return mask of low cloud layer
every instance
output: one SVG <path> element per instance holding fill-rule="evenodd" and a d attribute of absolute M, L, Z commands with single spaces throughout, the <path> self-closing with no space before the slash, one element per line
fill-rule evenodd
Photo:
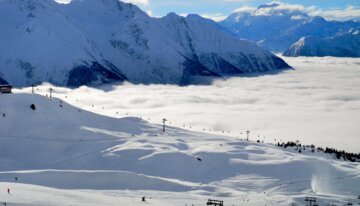
<path fill-rule="evenodd" d="M 83 87 L 72 90 L 64 88 L 55 88 L 55 96 L 62 98 L 79 107 L 102 114 L 118 117 L 129 115 L 141 117 L 153 123 L 161 123 L 162 118 L 167 118 L 173 126 L 184 127 L 197 131 L 212 130 L 221 135 L 223 131 L 234 137 L 245 138 L 245 130 L 251 130 L 250 137 L 253 141 L 259 139 L 274 143 L 274 139 L 286 141 L 291 140 L 299 140 L 307 144 L 315 144 L 319 146 L 330 146 L 354 152 L 360 152 L 359 136 L 360 132 L 360 59 L 323 57 L 325 58 L 284 58 L 295 70 L 285 71 L 279 74 L 254 77 L 233 78 L 226 80 L 218 80 L 209 86 L 195 86 L 181 87 L 170 85 L 133 85 L 128 83 L 116 86 L 105 86 L 101 89 Z M 39 92 L 45 93 L 49 85 L 39 86 Z M 29 92 L 31 88 L 23 89 Z"/>
<path fill-rule="evenodd" d="M 145 5 L 149 4 L 149 1 L 147 0 L 122 0 L 123 2 L 136 4 Z"/>

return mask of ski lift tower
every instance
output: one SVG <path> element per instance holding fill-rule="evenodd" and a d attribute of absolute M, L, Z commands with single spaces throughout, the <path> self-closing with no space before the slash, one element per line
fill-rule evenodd
<path fill-rule="evenodd" d="M 317 203 L 316 198 L 312 197 L 307 197 L 304 199 L 306 200 L 304 201 L 309 203 L 309 206 L 313 206 L 317 205 L 316 201 Z"/>
<path fill-rule="evenodd" d="M 50 93 L 49 97 L 52 98 L 53 89 L 51 88 L 50 87 L 49 92 Z"/>
<path fill-rule="evenodd" d="M 163 118 L 162 122 L 163 120 L 163 132 L 165 132 L 165 124 L 167 120 L 168 119 Z"/>

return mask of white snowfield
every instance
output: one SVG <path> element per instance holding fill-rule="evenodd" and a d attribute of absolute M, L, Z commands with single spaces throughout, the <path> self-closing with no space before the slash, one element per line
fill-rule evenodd
<path fill-rule="evenodd" d="M 320 206 L 333 202 L 341 205 L 348 201 L 358 205 L 357 197 L 360 193 L 360 164 L 335 160 L 332 156 L 316 151 L 312 153 L 309 148 L 299 153 L 293 148 L 284 149 L 270 144 L 244 141 L 235 137 L 193 132 L 173 127 L 166 127 L 166 132 L 162 132 L 162 125 L 154 125 L 136 117 L 113 118 L 92 113 L 72 106 L 57 98 L 52 99 L 34 94 L 17 93 L 13 94 L 0 94 L 0 204 L 17 205 L 151 205 L 166 206 L 205 205 L 208 198 L 223 200 L 226 205 L 289 205 L 294 202 L 298 205 L 304 205 L 305 196 L 317 197 Z M 146 202 L 141 201 L 141 196 L 146 196 Z M 35 110 L 31 109 L 31 104 L 35 104 Z"/>

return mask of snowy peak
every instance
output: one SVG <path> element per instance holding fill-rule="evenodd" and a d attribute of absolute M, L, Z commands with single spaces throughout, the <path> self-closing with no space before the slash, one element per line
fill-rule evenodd
<path fill-rule="evenodd" d="M 328 21 L 322 17 L 318 16 L 312 16 L 306 12 L 306 8 L 300 5 L 293 5 L 280 2 L 270 3 L 271 4 L 262 5 L 257 8 L 241 8 L 236 12 L 220 23 L 225 27 L 239 37 L 254 41 L 265 48 L 277 52 L 283 52 L 302 37 L 310 36 L 329 37 L 336 35 L 339 31 L 348 31 L 350 28 L 359 26 L 360 22 L 348 21 L 343 22 L 333 21 Z"/>
<path fill-rule="evenodd" d="M 275 3 L 271 3 L 263 5 L 260 5 L 257 9 L 252 12 L 252 15 L 259 16 L 281 16 L 284 18 L 295 19 L 296 17 L 299 18 L 308 18 L 309 16 L 305 13 L 302 11 L 302 7 L 297 5 L 286 4 L 281 2 L 277 2 Z"/>
<path fill-rule="evenodd" d="M 276 2 L 274 3 L 272 3 L 261 5 L 256 9 L 258 10 L 266 8 L 274 8 L 280 6 L 280 3 Z"/>
<path fill-rule="evenodd" d="M 294 19 L 296 15 L 297 16 L 304 18 L 308 18 L 310 16 L 303 11 L 303 7 L 299 5 L 293 5 L 280 2 L 272 2 L 274 3 L 265 4 L 260 6 L 256 8 L 248 7 L 241 8 L 235 11 L 231 16 L 242 16 L 245 14 L 247 14 L 251 16 L 282 16 L 283 18 L 287 18 Z"/>
<path fill-rule="evenodd" d="M 0 1 L 0 7 L 3 16 L 0 20 L 0 26 L 4 29 L 0 30 L 0 77 L 17 86 L 22 86 L 40 83 L 46 81 L 59 85 L 75 86 L 86 85 L 93 85 L 125 80 L 135 83 L 151 83 L 190 84 L 196 82 L 204 77 L 220 77 L 250 72 L 260 72 L 288 68 L 289 66 L 282 60 L 252 43 L 237 38 L 211 20 L 206 20 L 196 15 L 190 15 L 185 18 L 172 13 L 162 18 L 152 18 L 135 6 L 115 0 L 75 0 L 68 4 L 58 4 L 52 1 L 13 0 L 11 1 Z M 220 68 L 225 65 L 232 70 L 231 74 Z"/>
<path fill-rule="evenodd" d="M 134 18 L 137 17 L 148 17 L 148 15 L 136 6 L 132 4 L 128 3 L 124 3 L 120 1 L 116 0 L 85 0 L 87 1 L 79 0 L 73 0 L 68 4 L 63 7 L 67 7 L 70 9 L 74 9 L 78 11 L 81 11 L 82 9 L 86 11 L 91 12 L 90 15 L 114 15 L 122 13 L 124 15 L 128 15 L 126 16 Z"/>
<path fill-rule="evenodd" d="M 325 56 L 348 57 L 360 57 L 360 35 L 359 30 L 351 29 L 347 32 L 341 32 L 334 36 L 330 37 L 323 38 L 315 36 L 311 36 L 302 38 L 291 46 L 284 54 L 286 56 Z"/>

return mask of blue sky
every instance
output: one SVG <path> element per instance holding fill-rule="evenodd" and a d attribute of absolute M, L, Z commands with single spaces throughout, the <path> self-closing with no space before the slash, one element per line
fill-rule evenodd
<path fill-rule="evenodd" d="M 136 4 L 153 16 L 163 16 L 170 12 L 175 12 L 179 14 L 185 14 L 194 13 L 217 20 L 220 20 L 227 16 L 237 9 L 244 6 L 251 7 L 257 7 L 262 4 L 270 3 L 273 0 L 125 0 Z M 313 1 L 307 0 L 282 0 L 283 3 L 291 5 L 300 5 L 304 7 L 303 9 L 307 11 L 310 9 L 314 15 L 320 15 L 332 19 L 343 20 L 353 18 L 360 18 L 360 0 L 317 0 Z"/>
<path fill-rule="evenodd" d="M 274 0 L 122 0 L 124 1 L 133 3 L 137 5 L 149 14 L 156 17 L 160 17 L 165 15 L 170 12 L 174 12 L 178 14 L 184 14 L 195 13 L 212 19 L 218 20 L 227 16 L 237 9 L 244 6 L 251 7 L 258 7 L 259 5 L 272 2 Z M 360 19 L 360 0 L 316 0 L 312 1 L 308 0 L 282 0 L 281 2 L 287 4 L 302 5 L 306 9 L 311 8 L 315 15 L 321 15 L 331 19 L 346 20 L 344 19 L 355 18 Z M 71 1 L 69 0 L 56 0 L 59 1 Z"/>

